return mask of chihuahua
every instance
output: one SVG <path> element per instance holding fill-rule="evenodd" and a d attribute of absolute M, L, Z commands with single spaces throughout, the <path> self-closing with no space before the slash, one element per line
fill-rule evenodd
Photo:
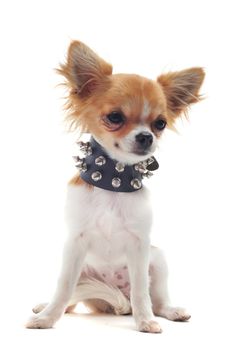
<path fill-rule="evenodd" d="M 150 245 L 150 233 L 152 222 L 152 214 L 148 192 L 143 183 L 143 178 L 148 178 L 159 166 L 153 154 L 165 128 L 173 129 L 177 118 L 186 113 L 190 105 L 200 100 L 199 90 L 204 79 L 204 70 L 198 67 L 163 74 L 154 80 L 133 74 L 112 74 L 112 67 L 87 46 L 79 41 L 73 41 L 68 49 L 67 60 L 58 70 L 65 78 L 69 93 L 67 107 L 69 112 L 67 116 L 71 127 L 90 134 L 90 139 L 87 143 L 79 142 L 80 149 L 85 155 L 81 159 L 78 155 L 75 159 L 78 172 L 69 183 L 67 192 L 66 215 L 68 238 L 64 248 L 63 264 L 54 297 L 50 303 L 37 305 L 33 310 L 35 314 L 27 321 L 26 328 L 51 328 L 64 312 L 71 312 L 78 302 L 83 302 L 92 310 L 120 315 L 132 313 L 138 330 L 143 332 L 158 333 L 162 331 L 156 319 L 156 315 L 175 321 L 186 321 L 191 317 L 184 309 L 170 305 L 167 287 L 167 266 L 162 251 Z"/>

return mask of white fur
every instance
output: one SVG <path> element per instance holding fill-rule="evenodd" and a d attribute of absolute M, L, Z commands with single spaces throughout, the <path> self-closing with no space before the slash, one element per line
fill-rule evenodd
<path fill-rule="evenodd" d="M 95 279 L 85 278 L 81 278 L 78 285 L 78 288 L 76 288 L 71 300 L 70 301 L 70 305 L 75 304 L 80 301 L 90 300 L 93 299 L 97 299 L 106 301 L 110 305 L 111 305 L 114 310 L 115 314 L 129 314 L 131 311 L 131 306 L 129 301 L 119 289 Z"/>
<path fill-rule="evenodd" d="M 149 103 L 145 98 L 144 101 L 142 112 L 140 118 L 142 122 L 145 122 L 146 118 L 148 118 L 148 117 L 151 112 L 151 107 Z"/>
<path fill-rule="evenodd" d="M 135 128 L 130 132 L 123 138 L 119 141 L 119 143 L 121 147 L 125 154 L 131 154 L 131 156 L 134 156 L 134 149 L 136 142 L 135 143 L 136 138 L 136 134 L 137 135 L 144 132 L 150 133 L 153 138 L 153 142 L 148 152 L 148 154 L 143 156 L 143 160 L 149 157 L 154 153 L 157 146 L 157 140 L 156 136 L 152 133 L 150 128 L 148 126 L 141 124 L 143 125 L 140 125 Z"/>
<path fill-rule="evenodd" d="M 107 152 L 110 156 L 112 159 L 116 159 L 121 162 L 131 165 L 141 161 L 143 161 L 152 156 L 157 146 L 157 139 L 155 135 L 151 133 L 150 127 L 149 129 L 148 126 L 142 124 L 131 131 L 124 137 L 118 140 L 117 141 L 119 146 L 118 148 L 114 147 L 114 146 L 110 148 L 110 147 L 107 148 Z M 136 135 L 143 132 L 148 132 L 152 135 L 153 139 L 153 142 L 146 155 L 140 155 L 135 153 L 136 143 Z M 101 140 L 100 143 L 101 145 Z"/>
<path fill-rule="evenodd" d="M 101 298 L 112 304 L 115 309 L 116 313 L 127 312 L 130 308 L 129 303 L 120 291 L 95 281 L 86 280 L 82 290 L 78 289 L 82 280 L 79 281 L 82 268 L 86 264 L 100 271 L 104 268 L 113 271 L 123 264 L 128 265 L 131 289 L 130 301 L 134 317 L 139 330 L 151 332 L 160 332 L 161 328 L 155 320 L 153 313 L 172 319 L 189 318 L 183 309 L 172 309 L 169 304 L 166 281 L 166 264 L 160 251 L 150 247 L 149 235 L 152 222 L 152 214 L 147 190 L 144 188 L 138 191 L 130 193 L 116 193 L 96 188 L 90 189 L 86 186 L 79 186 L 69 185 L 67 194 L 66 217 L 69 234 L 64 250 L 63 265 L 56 292 L 52 301 L 39 313 L 31 318 L 27 324 L 27 328 L 51 328 L 64 312 L 67 306 L 90 297 Z M 152 267 L 150 297 L 149 292 L 149 263 Z M 152 311 L 151 298 L 153 303 Z"/>
<path fill-rule="evenodd" d="M 103 146 L 110 157 L 126 164 L 131 165 L 141 161 L 145 160 L 153 155 L 157 146 L 157 140 L 156 136 L 152 133 L 150 128 L 145 124 L 142 123 L 131 131 L 125 136 L 121 138 L 116 139 L 112 138 L 111 144 L 105 145 L 103 141 L 99 137 L 95 135 L 95 139 L 97 140 L 99 144 Z M 135 153 L 135 149 L 137 145 L 136 140 L 136 135 L 143 132 L 148 132 L 153 136 L 153 142 L 146 155 L 140 155 Z M 115 146 L 116 141 L 118 143 L 118 147 Z"/>

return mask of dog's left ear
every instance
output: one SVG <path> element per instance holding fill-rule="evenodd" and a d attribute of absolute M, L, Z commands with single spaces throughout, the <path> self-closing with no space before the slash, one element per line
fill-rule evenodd
<path fill-rule="evenodd" d="M 165 94 L 167 101 L 168 113 L 170 110 L 171 116 L 178 116 L 184 112 L 186 112 L 190 104 L 198 102 L 200 99 L 199 91 L 204 79 L 205 74 L 203 69 L 198 67 L 187 69 L 180 71 L 176 72 L 172 72 L 159 76 L 157 80 L 162 87 Z"/>

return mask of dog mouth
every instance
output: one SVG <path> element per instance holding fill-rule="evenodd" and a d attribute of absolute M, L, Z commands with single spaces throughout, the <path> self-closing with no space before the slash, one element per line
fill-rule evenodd
<path fill-rule="evenodd" d="M 128 151 L 130 150 L 124 151 L 122 148 L 118 142 L 115 142 L 114 144 L 115 148 L 116 148 L 121 151 L 123 151 L 128 154 L 130 154 L 140 156 L 149 156 L 153 153 L 151 149 L 151 147 L 148 149 L 142 149 L 134 146 L 132 150 Z"/>
<path fill-rule="evenodd" d="M 134 149 L 132 153 L 136 155 L 142 156 L 146 156 L 150 154 L 152 152 L 149 150 L 142 150 L 136 149 L 135 151 Z"/>

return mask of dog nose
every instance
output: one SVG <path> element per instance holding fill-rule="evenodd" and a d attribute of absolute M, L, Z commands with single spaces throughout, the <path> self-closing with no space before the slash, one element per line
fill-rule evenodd
<path fill-rule="evenodd" d="M 146 150 L 152 145 L 153 141 L 153 137 L 151 133 L 147 132 L 142 132 L 136 135 L 136 141 L 139 145 L 141 149 Z"/>

